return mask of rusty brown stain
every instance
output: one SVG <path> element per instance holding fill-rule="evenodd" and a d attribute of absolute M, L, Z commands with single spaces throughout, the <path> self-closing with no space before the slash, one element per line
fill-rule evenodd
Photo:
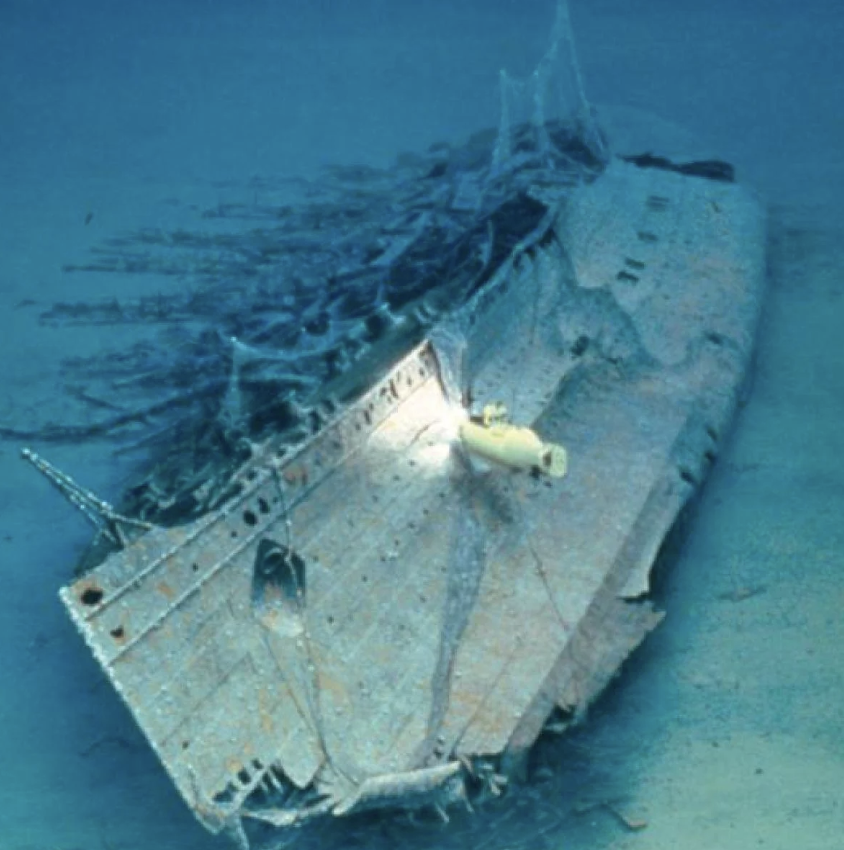
<path fill-rule="evenodd" d="M 117 626 L 111 629 L 109 633 L 116 643 L 120 644 L 124 644 L 128 638 L 127 631 L 123 624 L 118 624 Z"/>
<path fill-rule="evenodd" d="M 264 732 L 268 734 L 272 734 L 274 730 L 274 725 L 273 718 L 270 712 L 271 702 L 271 697 L 266 687 L 260 687 L 258 694 L 258 707 L 260 718 L 261 727 Z M 247 741 L 247 747 L 251 749 L 250 745 Z"/>
<path fill-rule="evenodd" d="M 320 692 L 329 693 L 342 700 L 348 700 L 348 691 L 344 684 L 339 680 L 329 675 L 322 668 L 317 673 L 318 679 L 318 683 Z"/>
<path fill-rule="evenodd" d="M 261 727 L 264 732 L 271 735 L 274 731 L 274 724 L 272 716 L 268 712 L 261 710 Z"/>
<path fill-rule="evenodd" d="M 270 603 L 285 599 L 281 588 L 275 585 L 268 584 L 264 588 L 264 601 Z"/>
<path fill-rule="evenodd" d="M 265 689 L 262 689 L 259 695 L 259 706 L 260 722 L 262 730 L 267 734 L 272 734 L 274 730 L 274 721 L 270 709 L 270 702 L 269 697 Z"/>
<path fill-rule="evenodd" d="M 166 597 L 171 600 L 175 596 L 175 592 L 171 586 L 165 582 L 163 581 L 157 585 L 157 589 Z"/>
<path fill-rule="evenodd" d="M 308 469 L 304 466 L 297 466 L 286 469 L 283 474 L 283 478 L 286 483 L 294 486 L 298 484 L 305 485 L 308 483 Z"/>
<path fill-rule="evenodd" d="M 261 620 L 267 628 L 274 628 L 277 624 L 279 617 L 277 611 L 267 611 L 261 614 Z"/>

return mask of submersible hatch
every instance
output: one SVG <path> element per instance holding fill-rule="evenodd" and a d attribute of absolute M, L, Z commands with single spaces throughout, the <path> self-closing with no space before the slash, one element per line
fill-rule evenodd
<path fill-rule="evenodd" d="M 447 807 L 491 796 L 523 768 L 525 756 L 547 723 L 559 730 L 576 722 L 661 615 L 649 598 L 649 575 L 668 532 L 706 476 L 731 423 L 748 371 L 764 286 L 765 214 L 722 162 L 673 162 L 656 155 L 614 157 L 583 106 L 578 77 L 571 120 L 506 118 L 488 147 L 439 148 L 409 164 L 362 179 L 375 211 L 343 234 L 365 234 L 373 250 L 342 257 L 341 286 L 323 324 L 341 318 L 331 347 L 300 349 L 298 361 L 333 365 L 310 384 L 303 366 L 292 383 L 288 360 L 275 385 L 266 337 L 235 341 L 228 386 L 219 396 L 219 418 L 231 426 L 233 409 L 284 391 L 301 427 L 239 432 L 245 455 L 147 510 L 117 510 L 94 499 L 35 455 L 29 457 L 100 524 L 103 547 L 95 565 L 60 593 L 69 613 L 191 809 L 210 831 L 227 831 L 244 846 L 268 828 L 291 828 L 320 816 L 341 816 L 377 807 Z M 553 48 L 541 66 L 546 82 L 565 45 L 563 5 Z M 368 308 L 354 317 L 348 293 L 362 292 L 368 286 Z M 303 231 L 300 218 L 289 232 L 267 231 L 281 245 Z M 261 371 L 249 396 L 250 356 Z"/>

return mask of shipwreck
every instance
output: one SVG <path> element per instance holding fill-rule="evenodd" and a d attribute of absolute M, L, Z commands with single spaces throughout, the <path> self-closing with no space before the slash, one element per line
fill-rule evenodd
<path fill-rule="evenodd" d="M 179 285 L 158 298 L 53 307 L 47 321 L 130 324 L 161 329 L 161 344 L 127 349 L 117 362 L 72 364 L 92 388 L 135 393 L 139 406 L 85 426 L 93 435 L 112 435 L 154 423 L 146 475 L 115 507 L 98 499 L 30 450 L 26 456 L 92 518 L 98 532 L 77 576 L 60 594 L 74 623 L 196 817 L 212 832 L 227 831 L 242 846 L 314 819 L 386 807 L 447 809 L 497 794 L 508 780 L 523 776 L 528 752 L 544 728 L 574 725 L 662 615 L 649 596 L 651 571 L 677 519 L 707 476 L 736 412 L 748 373 L 764 286 L 765 215 L 761 205 L 722 161 L 672 161 L 655 152 L 617 157 L 584 96 L 562 3 L 550 49 L 529 81 L 503 79 L 501 126 L 460 146 L 440 145 L 386 169 L 338 169 L 303 187 L 296 201 L 210 208 L 194 230 L 140 231 L 100 248 L 85 273 L 170 274 Z M 550 109 L 553 93 L 564 94 L 565 109 Z"/>

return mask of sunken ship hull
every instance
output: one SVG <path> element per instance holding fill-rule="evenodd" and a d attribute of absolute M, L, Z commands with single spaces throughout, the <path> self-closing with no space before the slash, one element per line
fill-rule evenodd
<path fill-rule="evenodd" d="M 358 398 L 294 448 L 269 437 L 232 478 L 238 494 L 192 524 L 150 530 L 62 591 L 62 598 L 84 638 L 130 709 L 189 806 L 208 828 L 242 834 L 242 820 L 288 826 L 322 814 L 340 815 L 375 806 L 447 806 L 483 792 L 517 770 L 546 723 L 573 724 L 661 616 L 649 599 L 649 573 L 677 516 L 702 482 L 734 415 L 749 367 L 764 278 L 764 215 L 755 201 L 735 184 L 617 161 L 548 215 L 472 300 L 442 322 Z M 502 400 L 543 439 L 566 446 L 569 469 L 563 479 L 506 467 L 478 468 L 458 429 L 466 399 L 456 374 L 469 370 L 473 398 Z"/>
<path fill-rule="evenodd" d="M 183 323 L 166 331 L 201 365 L 173 371 L 173 395 L 88 429 L 97 437 L 160 416 L 194 414 L 162 428 L 155 473 L 115 511 L 30 452 L 27 456 L 97 523 L 100 531 L 80 576 L 60 592 L 72 619 L 194 814 L 212 832 L 226 831 L 245 848 L 256 834 L 374 808 L 449 808 L 497 795 L 509 777 L 523 776 L 527 753 L 543 730 L 573 725 L 661 617 L 650 595 L 651 570 L 678 517 L 702 484 L 734 417 L 748 374 L 764 288 L 765 214 L 761 206 L 721 162 L 674 163 L 653 155 L 611 157 L 585 103 L 571 54 L 574 110 L 567 123 L 535 116 L 521 125 L 504 113 L 498 135 L 460 149 L 440 148 L 391 172 L 354 174 L 354 185 L 294 208 L 218 209 L 205 222 L 246 218 L 246 233 L 143 233 L 102 253 L 88 271 L 153 272 L 200 280 L 202 286 L 167 303 L 95 310 L 56 308 L 49 319 Z M 141 395 L 165 384 L 164 344 L 119 358 Z M 546 87 L 569 39 L 563 2 L 553 44 L 533 78 Z M 215 252 L 186 269 L 167 252 Z M 191 342 L 186 327 L 209 326 Z"/>

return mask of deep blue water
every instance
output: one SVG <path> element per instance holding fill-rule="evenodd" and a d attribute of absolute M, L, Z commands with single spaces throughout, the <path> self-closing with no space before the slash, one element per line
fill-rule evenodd
<path fill-rule="evenodd" d="M 712 152 L 729 159 L 771 207 L 773 283 L 762 331 L 755 393 L 707 490 L 693 532 L 663 594 L 670 617 L 630 664 L 572 745 L 556 753 L 551 782 L 536 801 L 506 803 L 456 831 L 412 830 L 400 839 L 412 847 L 677 848 L 842 850 L 844 846 L 844 669 L 843 656 L 844 548 L 844 360 L 841 353 L 844 193 L 844 10 L 834 2 L 571 1 L 572 19 L 588 95 L 594 103 L 646 110 L 682 126 Z M 237 198 L 252 177 L 307 175 L 327 163 L 388 164 L 400 151 L 417 151 L 497 123 L 499 69 L 528 74 L 545 47 L 554 11 L 551 0 L 389 2 L 376 0 L 55 3 L 44 0 L 1 0 L 0 5 L 0 352 L 0 425 L 60 416 L 61 360 L 112 342 L 91 330 L 61 332 L 40 326 L 32 304 L 97 296 L 121 282 L 63 276 L 60 268 L 115 232 L 163 221 L 162 202 Z M 0 850 L 185 850 L 213 846 L 179 800 L 117 698 L 103 681 L 56 599 L 89 530 L 18 458 L 18 444 L 0 441 L 0 770 Z M 111 499 L 127 472 L 98 445 L 49 447 L 50 458 Z M 641 833 L 627 834 L 607 809 L 588 802 L 619 798 L 649 822 Z M 737 585 L 765 589 L 746 601 L 724 604 L 720 595 Z M 397 846 L 377 829 L 356 836 L 357 846 Z M 313 847 L 351 846 L 341 824 Z"/>

